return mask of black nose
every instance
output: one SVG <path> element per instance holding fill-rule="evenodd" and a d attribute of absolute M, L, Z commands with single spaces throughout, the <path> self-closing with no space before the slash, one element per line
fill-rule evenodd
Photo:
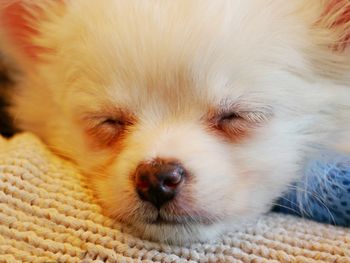
<path fill-rule="evenodd" d="M 153 204 L 159 209 L 164 203 L 168 202 L 174 198 L 178 192 L 181 184 L 183 182 L 185 174 L 185 169 L 179 164 L 173 161 L 158 160 L 148 163 L 144 163 L 140 164 L 136 170 L 135 179 L 135 183 L 137 192 L 141 199 L 151 202 Z"/>

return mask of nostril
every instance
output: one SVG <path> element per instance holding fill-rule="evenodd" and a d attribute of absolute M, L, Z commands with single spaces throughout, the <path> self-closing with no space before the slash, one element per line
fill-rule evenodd
<path fill-rule="evenodd" d="M 174 189 L 178 187 L 178 186 L 182 181 L 184 173 L 183 169 L 182 168 L 178 168 L 173 171 L 174 172 L 170 174 L 165 178 L 163 183 L 166 187 Z"/>
<path fill-rule="evenodd" d="M 181 180 L 176 181 L 166 180 L 164 182 L 164 186 L 168 187 L 169 188 L 173 188 L 173 189 L 177 187 L 179 185 L 180 181 Z"/>
<path fill-rule="evenodd" d="M 149 178 L 147 175 L 141 175 L 136 178 L 136 184 L 137 188 L 145 190 L 149 188 L 150 187 L 150 183 Z"/>

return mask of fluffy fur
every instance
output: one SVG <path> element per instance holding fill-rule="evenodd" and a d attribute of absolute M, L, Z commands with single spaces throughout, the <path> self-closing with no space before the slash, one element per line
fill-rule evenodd
<path fill-rule="evenodd" d="M 231 0 L 151 0 L 147 1 L 125 0 L 23 1 L 5 1 L 2 7 L 3 38 L 10 44 L 12 53 L 21 65 L 25 76 L 12 97 L 13 107 L 9 109 L 19 127 L 37 134 L 54 150 L 76 162 L 86 175 L 106 213 L 117 220 L 130 224 L 135 232 L 145 238 L 170 242 L 180 242 L 209 239 L 223 231 L 226 225 L 267 211 L 273 202 L 298 175 L 304 160 L 317 146 L 326 145 L 350 131 L 350 59 L 348 47 L 350 31 L 350 5 L 349 1 L 312 0 L 251 0 L 247 1 Z M 132 176 L 138 164 L 156 158 L 171 158 L 179 160 L 190 173 L 178 196 L 159 210 L 137 196 Z M 162 218 L 163 223 L 155 223 L 157 218 Z"/>

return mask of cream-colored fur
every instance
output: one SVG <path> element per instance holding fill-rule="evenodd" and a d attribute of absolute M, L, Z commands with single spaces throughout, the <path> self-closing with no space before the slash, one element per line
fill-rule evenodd
<path fill-rule="evenodd" d="M 341 15 L 341 11 L 325 13 L 325 8 L 330 1 L 234 0 L 163 0 L 138 1 L 134 0 L 78 0 L 61 2 L 44 0 L 38 4 L 33 1 L 22 1 L 31 16 L 26 20 L 40 33 L 30 39 L 29 43 L 50 49 L 38 54 L 39 59 L 27 58 L 19 46 L 18 53 L 23 55 L 23 67 L 26 77 L 13 97 L 12 113 L 20 128 L 37 133 L 52 149 L 76 162 L 87 176 L 107 215 L 132 225 L 137 233 L 146 238 L 170 242 L 183 242 L 195 239 L 209 239 L 223 231 L 226 225 L 267 211 L 275 200 L 298 175 L 305 159 L 321 145 L 328 145 L 350 130 L 349 50 L 338 43 L 349 33 L 350 21 L 335 27 L 331 22 Z M 139 163 L 155 158 L 176 158 L 190 171 L 192 176 L 175 200 L 158 210 L 138 198 L 131 176 Z M 218 132 L 210 116 L 235 112 L 241 117 L 225 124 L 229 130 L 240 130 L 242 134 Z M 111 127 L 104 120 L 119 117 L 121 112 L 133 115 L 133 124 L 126 127 Z M 122 139 L 106 143 L 118 129 L 127 129 Z M 172 223 L 151 224 L 158 216 Z M 346 0 L 342 7 L 345 11 L 350 6 Z"/>

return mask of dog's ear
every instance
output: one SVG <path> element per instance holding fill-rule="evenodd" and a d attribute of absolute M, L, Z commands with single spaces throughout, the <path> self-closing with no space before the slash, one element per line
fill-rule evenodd
<path fill-rule="evenodd" d="M 340 52 L 344 51 L 350 47 L 350 0 L 327 0 L 325 5 L 324 10 L 320 17 L 319 21 L 316 22 L 316 26 L 318 26 L 322 28 L 327 29 L 332 33 L 333 37 L 332 36 L 333 43 L 330 43 L 330 47 L 333 51 Z"/>
<path fill-rule="evenodd" d="M 349 71 L 350 73 L 350 0 L 321 0 L 309 1 L 305 0 L 303 10 L 302 12 L 304 20 L 309 22 L 310 30 L 309 34 L 311 37 L 312 46 L 306 50 L 306 57 L 310 57 L 313 67 L 317 73 L 328 78 L 335 79 L 344 83 L 348 83 L 350 80 Z"/>
<path fill-rule="evenodd" d="M 58 12 L 62 9 L 64 0 L 42 0 L 38 1 L 28 0 L 2 0 L 0 4 L 0 26 L 1 32 L 0 41 L 7 42 L 7 45 L 12 52 L 16 53 L 16 56 L 20 56 L 21 60 L 26 60 L 30 63 L 39 61 L 42 53 L 50 52 L 51 47 L 45 46 L 40 39 L 42 33 L 40 28 L 44 21 L 48 21 L 51 17 L 56 16 Z"/>

